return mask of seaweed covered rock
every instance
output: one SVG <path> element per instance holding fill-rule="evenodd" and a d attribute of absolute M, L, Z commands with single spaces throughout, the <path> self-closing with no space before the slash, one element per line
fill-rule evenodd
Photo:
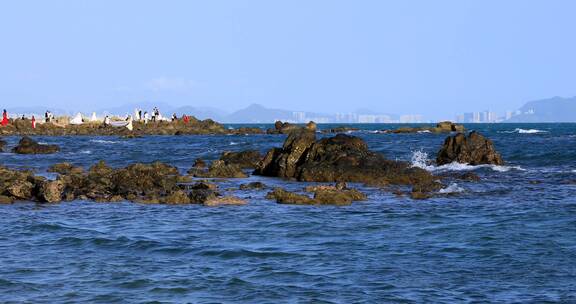
<path fill-rule="evenodd" d="M 313 132 L 300 131 L 291 133 L 286 140 L 282 148 L 277 148 L 270 150 L 256 170 L 254 174 L 295 179 L 301 181 L 332 182 L 359 182 L 374 185 L 399 184 L 404 185 L 429 184 L 435 183 L 436 178 L 428 172 L 420 168 L 413 167 L 407 162 L 388 160 L 381 154 L 369 151 L 367 144 L 360 138 L 343 134 L 339 134 L 333 137 L 316 140 Z"/>
<path fill-rule="evenodd" d="M 267 198 L 276 200 L 277 203 L 284 204 L 311 205 L 350 205 L 352 202 L 366 200 L 367 196 L 363 193 L 355 189 L 339 189 L 335 187 L 323 187 L 311 189 L 314 194 L 313 198 L 306 195 L 287 191 L 281 188 L 276 188 L 271 192 L 267 194 Z"/>
<path fill-rule="evenodd" d="M 242 169 L 254 169 L 258 164 L 262 158 L 262 155 L 258 151 L 254 150 L 249 150 L 245 151 L 235 152 L 227 151 L 223 152 L 220 158 L 223 161 L 227 164 L 231 164 L 239 166 Z"/>
<path fill-rule="evenodd" d="M 502 165 L 504 162 L 499 154 L 496 150 L 492 141 L 486 138 L 476 131 L 471 131 L 467 137 L 463 132 L 446 138 L 442 147 L 438 153 L 436 161 L 438 165 L 448 164 L 454 162 L 465 163 L 472 165 L 489 164 Z"/>
<path fill-rule="evenodd" d="M 222 160 L 214 160 L 210 166 L 207 170 L 200 168 L 193 167 L 187 172 L 195 177 L 214 178 L 244 178 L 249 177 L 242 170 L 238 165 L 232 164 L 228 164 Z"/>
<path fill-rule="evenodd" d="M 234 205 L 244 205 L 248 203 L 244 200 L 234 196 L 221 196 L 219 197 L 213 197 L 203 202 L 203 205 L 213 207 L 217 206 Z"/>
<path fill-rule="evenodd" d="M 163 197 L 179 189 L 178 184 L 178 177 L 179 173 L 177 168 L 160 162 L 155 162 L 151 164 L 145 164 L 137 163 L 115 171 L 112 176 L 112 180 L 114 184 L 114 194 L 129 198 L 134 196 L 139 197 Z"/>
<path fill-rule="evenodd" d="M 12 150 L 14 153 L 21 154 L 50 154 L 54 153 L 59 152 L 60 148 L 56 145 L 48 145 L 40 144 L 33 140 L 29 137 L 25 136 L 20 140 L 18 145 Z"/>
<path fill-rule="evenodd" d="M 57 203 L 62 201 L 64 191 L 66 184 L 61 180 L 56 180 L 52 181 L 45 181 L 41 186 L 39 192 L 39 197 L 42 201 L 50 203 Z"/>

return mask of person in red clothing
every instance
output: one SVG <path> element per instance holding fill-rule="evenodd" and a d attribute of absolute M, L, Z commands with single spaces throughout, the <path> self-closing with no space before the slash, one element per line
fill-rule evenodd
<path fill-rule="evenodd" d="M 183 117 L 183 119 L 184 123 L 188 123 L 189 121 L 189 117 L 188 116 L 184 114 Z"/>
<path fill-rule="evenodd" d="M 3 118 L 1 122 L 2 126 L 6 126 L 9 123 L 7 111 L 4 108 L 3 113 Z"/>
<path fill-rule="evenodd" d="M 35 129 L 36 127 L 36 122 L 35 117 L 33 114 L 31 120 L 32 124 L 32 128 Z"/>

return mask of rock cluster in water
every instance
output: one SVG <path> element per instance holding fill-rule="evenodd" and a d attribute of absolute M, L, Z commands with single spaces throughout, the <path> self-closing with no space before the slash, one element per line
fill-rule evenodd
<path fill-rule="evenodd" d="M 56 136 L 79 135 L 98 135 L 105 136 L 109 135 L 120 136 L 165 135 L 208 134 L 230 134 L 263 133 L 263 130 L 257 128 L 227 129 L 221 124 L 210 119 L 199 120 L 191 116 L 187 123 L 181 120 L 173 121 L 150 121 L 146 124 L 140 121 L 133 121 L 133 130 L 131 131 L 124 127 L 115 127 L 98 122 L 88 122 L 78 125 L 54 122 L 41 124 L 36 124 L 36 128 L 32 128 L 32 124 L 30 120 L 26 119 L 11 119 L 7 126 L 0 128 L 0 135 L 35 135 Z"/>
<path fill-rule="evenodd" d="M 299 181 L 334 182 L 357 182 L 372 185 L 413 185 L 413 192 L 428 192 L 439 189 L 441 185 L 437 182 L 435 177 L 425 170 L 413 167 L 407 162 L 388 160 L 381 154 L 369 151 L 367 144 L 360 138 L 343 134 L 339 134 L 333 137 L 317 140 L 314 132 L 303 130 L 291 132 L 285 141 L 282 148 L 272 148 L 260 163 L 254 173 L 260 175 L 295 179 Z"/>
<path fill-rule="evenodd" d="M 12 149 L 12 153 L 23 154 L 50 154 L 59 152 L 60 148 L 56 145 L 51 145 L 41 144 L 26 136 L 21 139 L 16 147 Z"/>
<path fill-rule="evenodd" d="M 276 121 L 274 125 L 274 128 L 271 128 L 266 131 L 267 134 L 289 134 L 294 131 L 306 130 L 311 131 L 316 131 L 317 127 L 316 123 L 315 123 L 311 121 L 307 124 L 304 126 L 293 124 L 286 122 Z"/>
<path fill-rule="evenodd" d="M 367 196 L 363 193 L 355 189 L 351 189 L 347 188 L 345 183 L 339 183 L 334 186 L 312 186 L 304 188 L 306 192 L 312 192 L 313 196 L 311 197 L 305 194 L 301 194 L 287 191 L 281 188 L 276 188 L 267 194 L 267 198 L 276 200 L 277 203 L 282 204 L 309 205 L 349 205 L 356 201 L 362 201 L 367 199 Z"/>
<path fill-rule="evenodd" d="M 175 167 L 159 162 L 148 164 L 136 163 L 123 168 L 115 169 L 107 166 L 104 162 L 100 162 L 85 172 L 82 168 L 65 163 L 55 165 L 48 171 L 58 173 L 56 180 L 49 180 L 44 177 L 36 176 L 30 171 L 18 171 L 0 167 L 0 202 L 7 203 L 19 200 L 53 203 L 78 199 L 102 202 L 130 201 L 146 203 L 187 204 L 193 203 L 213 206 L 224 204 L 242 204 L 246 202 L 238 198 L 220 195 L 214 186 L 208 184 L 198 183 L 189 187 L 185 183 L 190 181 L 186 176 L 182 176 Z"/>
<path fill-rule="evenodd" d="M 453 162 L 466 163 L 472 165 L 491 164 L 500 165 L 504 164 L 504 162 L 500 155 L 496 150 L 492 141 L 475 131 L 471 131 L 468 136 L 462 133 L 447 137 L 442 147 L 438 153 L 436 161 L 438 165 L 448 164 Z"/>
<path fill-rule="evenodd" d="M 428 132 L 439 133 L 460 132 L 464 132 L 466 128 L 462 125 L 456 124 L 449 121 L 443 121 L 445 122 L 440 122 L 434 127 L 401 127 L 395 130 L 385 131 L 388 133 L 407 133 Z"/>

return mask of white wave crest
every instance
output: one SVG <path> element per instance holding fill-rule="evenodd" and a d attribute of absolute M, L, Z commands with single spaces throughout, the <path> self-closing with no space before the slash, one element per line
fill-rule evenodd
<path fill-rule="evenodd" d="M 424 169 L 431 172 L 454 171 L 469 171 L 476 170 L 482 168 L 489 168 L 497 172 L 506 172 L 512 170 L 526 171 L 519 166 L 513 166 L 491 165 L 471 165 L 462 163 L 454 162 L 447 164 L 439 166 L 434 165 L 428 157 L 427 153 L 420 150 L 413 152 L 411 162 L 412 167 L 416 167 Z"/>
<path fill-rule="evenodd" d="M 417 133 L 431 133 L 431 131 L 429 130 L 420 130 L 422 131 L 417 131 Z"/>
<path fill-rule="evenodd" d="M 93 139 L 91 140 L 90 141 L 90 142 L 102 144 L 114 144 L 119 143 L 115 141 L 105 140 L 97 139 Z"/>
<path fill-rule="evenodd" d="M 439 190 L 438 193 L 445 194 L 456 193 L 460 193 L 465 191 L 465 189 L 459 186 L 455 183 L 452 183 L 447 187 Z"/>
<path fill-rule="evenodd" d="M 548 131 L 536 129 L 526 129 L 516 128 L 515 130 L 511 131 L 500 131 L 497 133 L 510 133 L 527 134 L 533 134 L 544 133 L 548 133 Z"/>

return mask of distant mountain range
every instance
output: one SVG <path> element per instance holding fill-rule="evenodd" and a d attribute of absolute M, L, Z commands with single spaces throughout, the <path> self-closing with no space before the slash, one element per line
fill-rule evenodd
<path fill-rule="evenodd" d="M 556 122 L 576 122 L 576 97 L 568 98 L 554 97 L 552 98 L 533 101 L 528 102 L 517 111 L 514 116 L 506 120 L 506 122 L 524 122 L 533 123 Z"/>

